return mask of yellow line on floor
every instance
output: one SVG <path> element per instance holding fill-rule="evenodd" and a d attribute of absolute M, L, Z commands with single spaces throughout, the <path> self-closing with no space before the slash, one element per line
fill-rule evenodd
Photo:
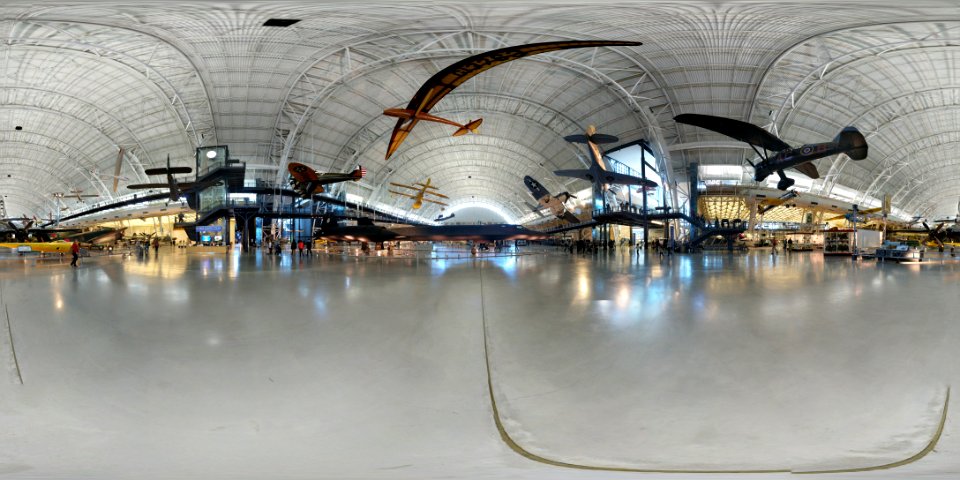
<path fill-rule="evenodd" d="M 650 469 L 576 464 L 550 459 L 530 452 L 514 441 L 503 425 L 495 395 L 492 378 L 487 321 L 484 297 L 483 265 L 481 266 L 480 277 L 481 308 L 485 362 L 486 366 L 488 392 L 495 424 L 502 441 L 517 454 L 536 462 L 559 467 L 583 470 L 642 473 L 713 474 L 749 474 L 772 473 L 817 474 L 853 473 L 896 468 L 918 461 L 934 450 L 942 434 L 946 423 L 950 393 L 950 387 L 947 388 L 938 428 L 924 449 L 912 456 L 896 462 L 873 466 L 826 470 L 795 471 L 791 469 L 727 469 L 707 470 L 685 469 Z"/>

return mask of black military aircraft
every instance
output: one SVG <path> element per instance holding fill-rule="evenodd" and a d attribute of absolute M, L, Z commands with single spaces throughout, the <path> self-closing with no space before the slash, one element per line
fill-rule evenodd
<path fill-rule="evenodd" d="M 821 158 L 845 152 L 852 160 L 861 160 L 867 158 L 868 148 L 866 140 L 857 128 L 850 126 L 846 127 L 830 142 L 804 145 L 800 147 L 793 148 L 775 135 L 753 124 L 723 117 L 697 114 L 682 114 L 674 117 L 674 121 L 707 129 L 749 144 L 762 159 L 758 164 L 751 163 L 755 170 L 755 181 L 760 182 L 775 172 L 781 177 L 776 187 L 781 190 L 786 190 L 796 182 L 785 175 L 784 169 L 792 167 L 811 178 L 819 178 L 819 174 L 815 166 L 809 162 Z M 763 148 L 762 154 L 758 147 Z"/>
<path fill-rule="evenodd" d="M 472 240 L 485 241 L 542 239 L 547 236 L 519 225 L 503 224 L 469 225 L 441 225 L 437 226 L 413 225 L 390 228 L 376 225 L 370 219 L 360 218 L 356 226 L 342 226 L 333 221 L 328 220 L 323 222 L 314 234 L 314 238 L 338 241 L 382 242 L 395 241 L 453 241 Z"/>
<path fill-rule="evenodd" d="M 145 175 L 166 175 L 167 179 L 167 183 L 155 183 L 128 185 L 127 189 L 160 189 L 167 188 L 169 191 L 169 202 L 176 202 L 180 200 L 181 195 L 191 190 L 196 190 L 212 186 L 221 185 L 220 181 L 192 182 L 182 182 L 176 179 L 173 175 L 180 174 L 188 174 L 193 172 L 192 167 L 172 167 L 170 157 L 171 156 L 167 155 L 167 168 L 153 168 L 144 170 Z"/>
<path fill-rule="evenodd" d="M 657 184 L 651 180 L 615 172 L 609 169 L 604 156 L 600 149 L 599 144 L 615 143 L 619 141 L 618 137 L 611 135 L 597 133 L 596 126 L 589 125 L 584 135 L 571 135 L 563 138 L 567 141 L 573 143 L 581 143 L 586 144 L 592 160 L 588 169 L 571 169 L 554 171 L 555 175 L 577 178 L 605 185 L 615 184 L 620 185 L 637 185 L 643 188 L 657 188 Z"/>

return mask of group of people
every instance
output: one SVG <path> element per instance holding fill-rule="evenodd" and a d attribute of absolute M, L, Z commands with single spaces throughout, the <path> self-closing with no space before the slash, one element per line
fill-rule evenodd
<path fill-rule="evenodd" d="M 785 253 L 786 252 L 791 251 L 793 247 L 793 239 L 788 239 L 784 242 L 780 242 L 775 238 L 771 238 L 771 255 L 776 255 L 777 251 L 778 245 L 779 244 Z"/>
<path fill-rule="evenodd" d="M 291 242 L 290 249 L 292 254 L 297 254 L 301 257 L 305 256 L 312 257 L 313 241 L 304 241 L 302 239 L 296 242 Z M 275 255 L 280 255 L 283 247 L 280 241 L 276 240 L 269 240 L 263 243 L 268 252 Z"/>
<path fill-rule="evenodd" d="M 611 252 L 616 246 L 615 240 L 609 240 L 605 242 L 588 239 L 582 239 L 574 241 L 568 241 L 564 246 L 570 254 L 591 253 L 595 253 L 605 247 Z M 638 241 L 635 246 L 639 250 L 646 248 L 650 248 L 661 255 L 667 254 L 668 256 L 677 251 L 678 244 L 676 240 L 672 239 L 652 239 L 645 246 L 642 241 Z M 626 239 L 621 239 L 620 246 L 633 248 L 634 245 Z"/>

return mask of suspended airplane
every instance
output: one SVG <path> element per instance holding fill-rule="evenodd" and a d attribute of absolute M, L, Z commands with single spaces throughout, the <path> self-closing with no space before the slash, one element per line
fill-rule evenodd
<path fill-rule="evenodd" d="M 70 191 L 71 196 L 75 197 L 79 202 L 84 203 L 84 198 L 96 198 L 101 195 L 95 194 L 83 194 L 83 189 L 75 188 Z"/>
<path fill-rule="evenodd" d="M 582 143 L 587 145 L 592 159 L 590 167 L 586 169 L 554 170 L 555 175 L 583 179 L 593 183 L 599 183 L 605 185 L 613 184 L 626 185 L 637 185 L 643 188 L 655 188 L 659 185 L 654 181 L 630 175 L 617 173 L 609 170 L 598 145 L 616 142 L 620 140 L 615 136 L 596 133 L 596 126 L 590 125 L 587 129 L 585 135 L 571 135 L 563 138 L 567 141 L 573 143 Z"/>
<path fill-rule="evenodd" d="M 539 205 L 533 209 L 536 213 L 542 208 L 546 208 L 559 219 L 572 223 L 579 223 L 580 221 L 573 213 L 568 210 L 565 204 L 570 198 L 577 198 L 568 192 L 562 192 L 554 196 L 541 184 L 530 176 L 524 176 L 524 183 L 533 197 L 537 200 Z"/>
<path fill-rule="evenodd" d="M 676 122 L 692 125 L 710 130 L 749 144 L 763 160 L 756 164 L 748 160 L 755 170 L 755 181 L 760 182 L 775 172 L 781 177 L 776 187 L 781 190 L 786 190 L 796 182 L 785 175 L 784 169 L 793 168 L 813 179 L 819 178 L 819 174 L 815 166 L 809 162 L 821 158 L 841 153 L 845 154 L 855 161 L 867 158 L 868 148 L 866 140 L 856 127 L 850 126 L 846 127 L 830 142 L 814 144 L 807 144 L 797 148 L 793 148 L 771 133 L 755 125 L 737 120 L 709 115 L 693 114 L 682 114 L 673 118 Z M 763 154 L 757 147 L 764 149 Z"/>
<path fill-rule="evenodd" d="M 180 182 L 173 176 L 177 174 L 189 174 L 193 171 L 191 167 L 171 167 L 170 162 L 170 156 L 167 155 L 167 168 L 153 168 L 143 170 L 146 175 L 167 175 L 167 183 L 155 183 L 128 185 L 127 189 L 160 189 L 165 188 L 169 189 L 169 202 L 177 202 L 183 194 L 189 191 L 219 185 L 222 183 L 218 181 L 196 182 Z"/>
<path fill-rule="evenodd" d="M 952 217 L 947 217 L 939 218 L 934 220 L 935 223 L 953 223 L 955 224 L 960 223 L 960 202 L 958 202 L 957 208 L 957 212 L 956 216 Z"/>
<path fill-rule="evenodd" d="M 307 198 L 315 194 L 324 193 L 323 185 L 348 181 L 357 181 L 366 176 L 367 170 L 361 166 L 348 173 L 320 173 L 308 166 L 301 163 L 291 162 L 288 166 L 288 170 L 291 176 L 290 183 L 293 189 L 303 198 Z"/>
<path fill-rule="evenodd" d="M 420 88 L 404 109 L 396 108 L 384 109 L 384 115 L 398 118 L 390 139 L 385 158 L 389 159 L 419 121 L 429 121 L 447 124 L 457 127 L 454 136 L 465 135 L 468 131 L 476 133 L 482 119 L 475 120 L 462 124 L 435 116 L 428 113 L 438 102 L 458 86 L 477 75 L 498 65 L 514 60 L 542 53 L 567 49 L 613 46 L 640 46 L 642 42 L 618 41 L 604 41 L 563 41 L 536 43 L 509 47 L 493 50 L 465 58 L 441 70 L 428 79 Z"/>
<path fill-rule="evenodd" d="M 844 219 L 852 223 L 861 223 L 867 221 L 868 216 L 882 211 L 884 207 L 878 207 L 857 211 L 857 217 L 855 217 L 852 211 L 844 214 L 824 219 L 824 221 L 832 221 Z"/>
<path fill-rule="evenodd" d="M 450 199 L 447 196 L 439 193 L 437 187 L 431 185 L 431 179 L 427 178 L 426 183 L 414 183 L 414 186 L 390 182 L 390 185 L 397 187 L 410 189 L 416 193 L 408 193 L 392 190 L 388 190 L 390 193 L 414 199 L 412 206 L 413 209 L 420 209 L 424 201 L 444 206 L 448 206 L 448 204 L 426 197 L 433 196 L 445 199 Z"/>
<path fill-rule="evenodd" d="M 443 222 L 451 219 L 455 217 L 455 213 L 451 213 L 447 216 L 443 216 L 441 213 L 435 220 L 437 222 Z"/>
<path fill-rule="evenodd" d="M 547 238 L 545 234 L 518 225 L 502 224 L 468 225 L 410 226 L 390 228 L 374 225 L 370 219 L 359 219 L 357 226 L 340 226 L 333 222 L 323 222 L 315 233 L 314 238 L 338 241 L 385 242 L 390 241 L 460 241 L 467 240 L 490 241 Z"/>
<path fill-rule="evenodd" d="M 758 213 L 762 215 L 771 210 L 785 203 L 786 202 L 799 196 L 799 195 L 795 190 L 791 190 L 776 199 L 765 200 L 758 204 Z"/>

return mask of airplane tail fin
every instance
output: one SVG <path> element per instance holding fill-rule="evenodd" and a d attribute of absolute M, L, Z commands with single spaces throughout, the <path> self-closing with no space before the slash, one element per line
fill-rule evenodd
<path fill-rule="evenodd" d="M 854 160 L 861 160 L 866 158 L 868 153 L 868 146 L 865 138 L 857 128 L 849 126 L 841 131 L 834 139 L 840 149 L 846 152 L 847 156 Z"/>
<path fill-rule="evenodd" d="M 619 141 L 618 137 L 611 135 L 596 133 L 596 129 L 591 126 L 591 128 L 587 130 L 587 134 L 583 135 L 573 135 L 565 136 L 564 138 L 567 142 L 584 144 L 591 142 L 598 145 L 603 144 L 615 143 Z"/>
<path fill-rule="evenodd" d="M 469 132 L 474 133 L 478 133 L 478 128 L 481 124 L 484 119 L 480 118 L 479 119 L 471 121 L 461 127 L 453 133 L 453 136 L 460 136 L 464 135 Z"/>
<path fill-rule="evenodd" d="M 367 173 L 367 171 L 364 167 L 360 166 L 357 166 L 359 167 L 352 172 L 351 171 L 351 175 L 354 179 L 358 180 L 365 177 Z"/>

